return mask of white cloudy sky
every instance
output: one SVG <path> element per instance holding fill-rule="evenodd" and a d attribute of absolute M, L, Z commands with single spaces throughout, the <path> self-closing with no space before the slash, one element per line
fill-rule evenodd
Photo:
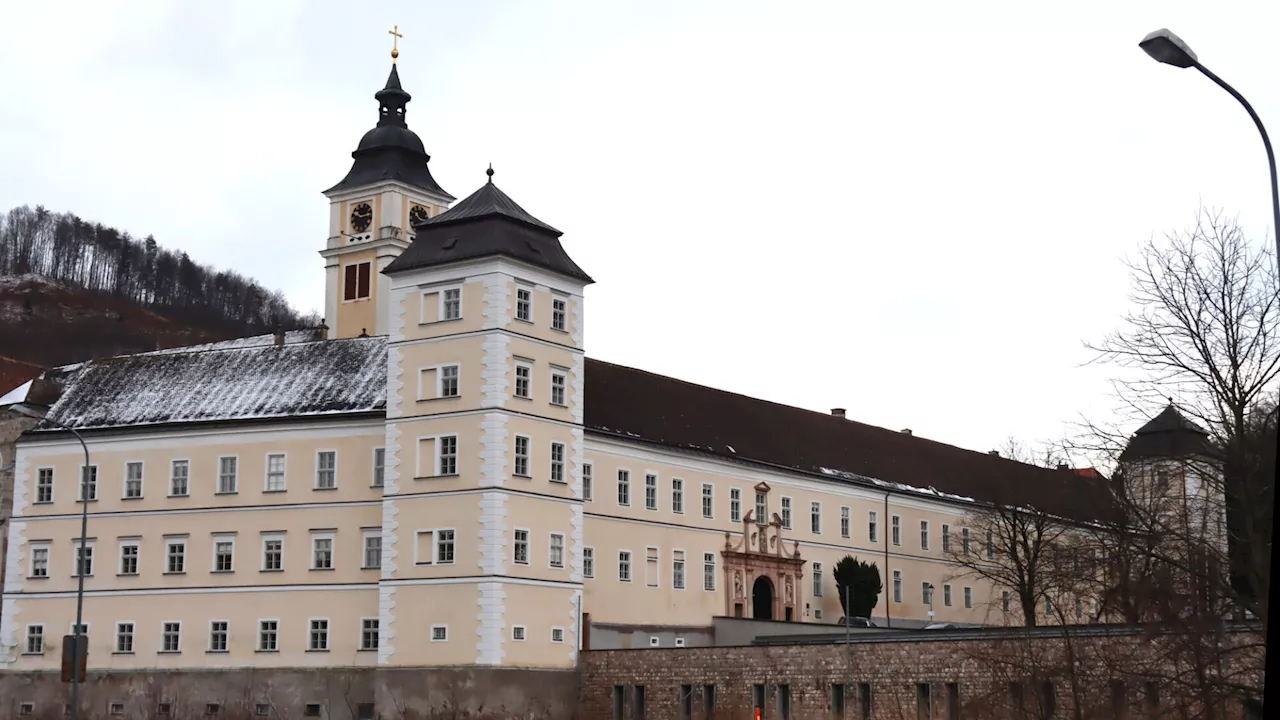
<path fill-rule="evenodd" d="M 398 22 L 403 34 L 400 76 L 414 98 L 407 117 L 431 153 L 434 176 L 458 198 L 476 189 L 493 161 L 499 185 L 536 216 L 562 229 L 570 252 L 598 281 L 588 292 L 588 352 L 592 356 L 815 410 L 844 405 L 856 419 L 985 451 L 1012 434 L 1029 441 L 1057 438 L 1080 413 L 1098 416 L 1110 406 L 1105 370 L 1085 366 L 1083 342 L 1113 328 L 1126 303 L 1122 257 L 1152 233 L 1186 226 L 1201 201 L 1237 214 L 1260 243 L 1270 236 L 1266 171 L 1260 140 L 1243 109 L 1201 76 L 1154 63 L 1136 45 L 1147 31 L 1168 26 L 1188 40 L 1205 63 L 1245 93 L 1280 134 L 1274 31 L 1280 24 L 1278 3 L 1130 2 L 964 2 L 443 2 L 154 2 L 6 3 L 0 14 L 0 208 L 39 203 L 143 235 L 284 290 L 301 309 L 322 308 L 321 248 L 328 230 L 324 190 L 344 175 L 357 139 L 376 121 L 373 98 L 389 70 L 387 29 Z"/>

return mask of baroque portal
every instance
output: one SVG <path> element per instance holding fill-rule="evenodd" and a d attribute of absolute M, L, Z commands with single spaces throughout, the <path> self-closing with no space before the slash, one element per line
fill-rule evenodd
<path fill-rule="evenodd" d="M 725 614 L 729 616 L 791 621 L 800 619 L 799 609 L 803 601 L 801 593 L 804 561 L 800 555 L 798 541 L 789 541 L 782 537 L 783 524 L 778 514 L 768 512 L 769 486 L 763 482 L 755 486 L 755 507 L 744 515 L 740 536 L 726 531 L 723 551 L 725 579 L 727 588 Z"/>

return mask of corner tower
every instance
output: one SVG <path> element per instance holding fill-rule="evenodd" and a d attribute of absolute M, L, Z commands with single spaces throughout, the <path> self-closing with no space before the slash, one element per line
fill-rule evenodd
<path fill-rule="evenodd" d="M 393 50 L 393 66 L 384 88 L 374 94 L 379 106 L 378 124 L 361 138 L 348 173 L 341 181 L 323 193 L 330 199 L 330 228 L 326 248 L 319 253 L 325 258 L 326 280 L 325 317 L 329 325 L 331 339 L 388 333 L 388 303 L 390 282 L 381 272 L 408 247 L 411 222 L 437 217 L 455 198 L 440 187 L 427 167 L 430 159 L 419 137 L 408 128 L 405 117 L 410 95 L 402 89 L 395 60 L 399 52 Z"/>
<path fill-rule="evenodd" d="M 398 666 L 474 665 L 552 669 L 572 667 L 577 647 L 582 580 L 583 352 L 583 289 L 593 281 L 563 250 L 559 231 L 529 214 L 493 184 L 491 168 L 487 184 L 446 212 L 416 224 L 415 240 L 385 269 L 391 288 L 381 621 L 380 663 Z"/>

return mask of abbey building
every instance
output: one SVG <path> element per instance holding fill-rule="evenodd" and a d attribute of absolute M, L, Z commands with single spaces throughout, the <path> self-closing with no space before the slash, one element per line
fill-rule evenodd
<path fill-rule="evenodd" d="M 432 176 L 423 142 L 407 125 L 408 94 L 395 67 L 377 98 L 378 124 L 359 141 L 349 174 L 327 190 L 331 231 L 323 249 L 327 327 L 93 361 L 51 370 L 9 400 L 50 393 L 47 420 L 18 440 L 0 627 L 0 670 L 55 670 L 75 616 L 77 583 L 83 573 L 90 669 L 394 667 L 570 668 L 588 638 L 593 647 L 704 645 L 714 616 L 832 625 L 843 616 L 833 566 L 847 554 L 879 565 L 885 587 L 871 620 L 881 627 L 921 627 L 929 621 L 1000 625 L 1017 612 L 1006 592 L 958 574 L 947 558 L 952 543 L 991 553 L 991 541 L 965 527 L 974 503 L 996 500 L 1070 512 L 1088 481 L 1071 471 L 1038 468 L 824 413 L 786 407 L 586 357 L 585 289 L 593 280 L 570 256 L 576 240 L 527 212 L 489 176 L 459 201 Z M 86 548 L 79 552 L 82 471 L 89 514 Z M 77 429 L 91 452 L 87 469 L 77 439 L 61 427 Z"/>

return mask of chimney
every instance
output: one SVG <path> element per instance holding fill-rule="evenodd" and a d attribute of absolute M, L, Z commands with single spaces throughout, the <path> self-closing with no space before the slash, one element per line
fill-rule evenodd
<path fill-rule="evenodd" d="M 274 345 L 278 347 L 283 346 L 285 342 L 285 332 L 282 328 L 277 327 L 274 334 Z"/>
<path fill-rule="evenodd" d="M 1056 467 L 1056 469 L 1061 471 L 1064 470 L 1068 470 L 1069 468 L 1067 464 L 1063 463 L 1058 463 Z"/>
<path fill-rule="evenodd" d="M 992 450 L 988 452 L 989 455 L 995 457 L 1000 457 L 1000 452 L 997 450 Z"/>
<path fill-rule="evenodd" d="M 832 408 L 831 411 L 831 415 L 838 418 L 846 418 L 846 409 L 842 408 Z"/>
<path fill-rule="evenodd" d="M 314 335 L 314 341 L 322 341 L 327 339 L 328 327 L 323 318 L 319 325 L 315 328 Z"/>
<path fill-rule="evenodd" d="M 913 431 L 909 428 L 905 428 L 900 431 L 901 433 L 909 436 L 913 436 Z"/>

